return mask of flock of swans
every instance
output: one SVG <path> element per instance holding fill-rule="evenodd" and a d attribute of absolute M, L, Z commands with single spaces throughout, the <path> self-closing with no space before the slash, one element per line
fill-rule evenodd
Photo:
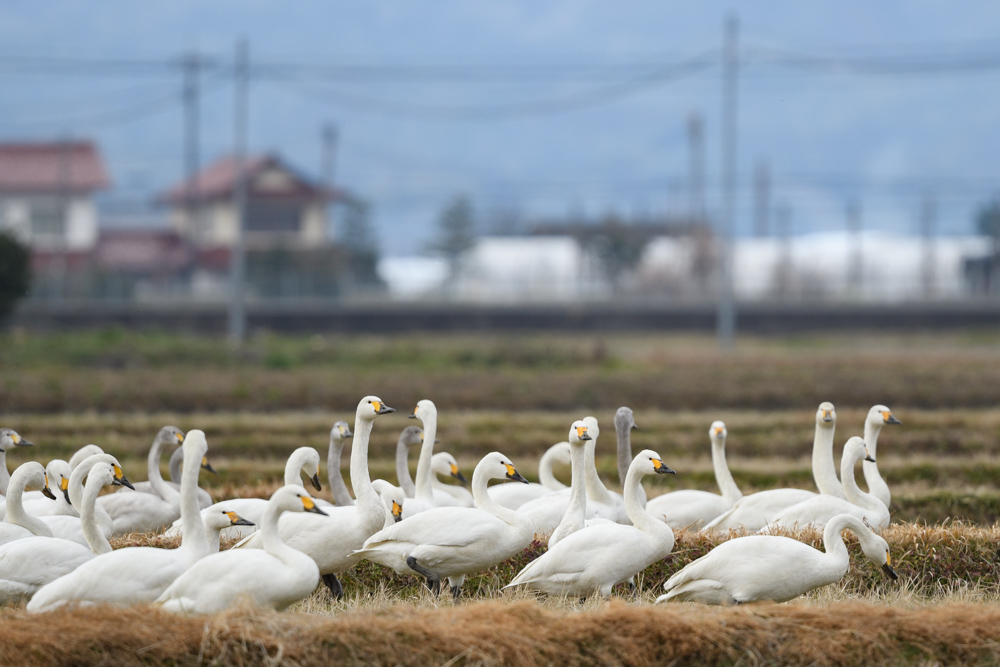
<path fill-rule="evenodd" d="M 433 401 L 420 400 L 410 417 L 422 423 L 402 429 L 397 445 L 397 485 L 369 477 L 369 441 L 376 418 L 394 412 L 378 396 L 367 396 L 358 403 L 354 425 L 337 421 L 331 430 L 327 464 L 333 503 L 311 497 L 302 480 L 321 490 L 319 452 L 300 446 L 288 457 L 283 484 L 270 498 L 236 498 L 215 502 L 199 485 L 200 470 L 209 470 L 206 434 L 164 426 L 148 451 L 148 482 L 130 484 L 116 458 L 92 444 L 81 448 L 69 461 L 27 462 L 8 475 L 4 453 L 11 447 L 33 445 L 11 429 L 0 429 L 0 489 L 5 518 L 0 524 L 0 603 L 28 599 L 27 609 L 40 612 L 64 605 L 157 603 L 170 610 L 211 614 L 244 595 L 280 610 L 309 595 L 322 581 L 334 597 L 344 597 L 341 576 L 363 558 L 425 579 L 432 592 L 440 593 L 442 578 L 457 601 L 466 578 L 520 553 L 538 537 L 548 540 L 547 552 L 528 564 L 508 585 L 565 597 L 607 596 L 618 583 L 635 587 L 634 576 L 672 552 L 675 530 L 728 531 L 735 528 L 751 534 L 730 539 L 670 577 L 658 600 L 725 604 L 788 600 L 844 577 L 849 561 L 842 531 L 854 532 L 866 557 L 895 579 L 886 541 L 877 534 L 888 525 L 890 494 L 874 459 L 881 427 L 900 422 L 881 404 L 868 411 L 863 437 L 851 437 L 844 446 L 839 479 L 834 461 L 835 409 L 829 402 L 818 406 L 811 464 L 818 492 L 780 488 L 743 496 L 725 460 L 726 425 L 716 420 L 709 431 L 713 469 L 721 494 L 682 489 L 647 500 L 643 477 L 675 474 L 655 451 L 646 449 L 633 456 L 630 435 L 636 425 L 630 408 L 619 408 L 614 419 L 621 494 L 606 487 L 594 464 L 600 429 L 593 416 L 573 422 L 566 440 L 550 447 L 541 458 L 538 483 L 529 483 L 503 453 L 491 452 L 476 465 L 469 490 L 439 481 L 439 475 L 467 483 L 451 454 L 435 451 L 438 413 Z M 179 548 L 129 547 L 112 549 L 109 538 L 132 532 L 162 530 L 181 537 Z M 774 528 L 822 528 L 825 552 L 785 536 L 769 534 Z M 340 472 L 341 450 L 353 438 L 350 457 L 350 492 Z M 162 479 L 158 463 L 167 448 L 179 446 L 170 459 L 171 481 Z M 571 464 L 570 485 L 562 484 L 552 472 L 557 463 Z M 415 479 L 409 477 L 408 452 L 420 447 Z M 869 492 L 861 491 L 854 474 L 860 460 Z M 240 538 L 234 547 L 220 552 L 222 538 Z M 129 487 L 102 495 L 105 487 Z"/>

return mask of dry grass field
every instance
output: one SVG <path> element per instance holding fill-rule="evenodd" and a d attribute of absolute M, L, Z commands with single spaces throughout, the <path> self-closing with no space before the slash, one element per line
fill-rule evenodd
<path fill-rule="evenodd" d="M 466 583 L 463 603 L 432 598 L 418 580 L 363 562 L 344 578 L 346 600 L 333 603 L 322 589 L 282 615 L 244 605 L 216 617 L 176 617 L 151 608 L 70 610 L 34 617 L 17 608 L 0 611 L 0 664 L 549 664 L 569 662 L 592 664 L 996 664 L 1000 657 L 1000 333 L 750 339 L 729 356 L 715 352 L 712 341 L 685 336 L 527 337 L 256 337 L 238 354 L 219 340 L 108 331 L 66 336 L 0 335 L 0 422 L 36 442 L 36 447 L 8 452 L 8 465 L 67 456 L 90 441 L 119 456 L 130 479 L 145 479 L 145 453 L 157 429 L 166 423 L 205 430 L 217 476 L 202 474 L 202 485 L 218 498 L 252 494 L 265 497 L 280 484 L 285 457 L 295 447 L 310 444 L 325 454 L 329 426 L 337 419 L 351 420 L 359 396 L 375 392 L 400 412 L 377 421 L 371 445 L 372 476 L 395 480 L 392 459 L 397 436 L 417 399 L 429 397 L 439 406 L 439 447 L 455 454 L 467 476 L 483 453 L 501 450 L 531 479 L 543 449 L 564 438 L 572 420 L 593 413 L 604 427 L 597 449 L 602 476 L 617 489 L 612 416 L 619 405 L 633 407 L 640 430 L 633 432 L 633 449 L 652 447 L 680 475 L 646 485 L 651 496 L 677 488 L 715 489 L 706 430 L 715 418 L 728 423 L 728 462 L 743 493 L 780 486 L 812 487 L 809 458 L 816 404 L 829 399 L 838 407 L 837 446 L 859 434 L 869 405 L 887 403 L 904 424 L 883 429 L 878 448 L 879 467 L 893 490 L 893 523 L 886 535 L 900 580 L 892 583 L 851 546 L 852 568 L 843 581 L 787 604 L 728 609 L 652 604 L 665 578 L 724 539 L 680 532 L 672 555 L 640 574 L 637 598 L 622 590 L 610 599 L 579 603 L 500 590 L 524 564 L 545 550 L 542 543 Z M 119 539 L 115 545 L 175 546 L 168 538 L 143 534 Z M 819 534 L 796 536 L 820 547 Z"/>

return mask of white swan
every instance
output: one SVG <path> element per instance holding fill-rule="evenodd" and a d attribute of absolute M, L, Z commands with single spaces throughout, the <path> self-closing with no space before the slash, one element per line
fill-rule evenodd
<path fill-rule="evenodd" d="M 202 521 L 203 521 L 210 554 L 219 552 L 221 547 L 222 531 L 233 526 L 249 526 L 254 524 L 242 517 L 238 513 L 228 509 L 222 508 L 209 507 L 201 510 Z"/>
<path fill-rule="evenodd" d="M 348 423 L 344 421 L 336 421 L 331 429 L 329 441 L 327 462 L 328 480 L 335 504 L 339 506 L 355 505 L 355 500 L 351 495 L 343 479 L 341 471 L 341 464 L 342 452 L 346 439 L 353 436 Z"/>
<path fill-rule="evenodd" d="M 183 449 L 179 447 L 172 453 L 168 464 L 170 479 L 163 482 L 179 493 L 182 466 L 183 462 Z M 199 500 L 199 506 L 204 509 L 212 505 L 214 501 L 211 496 L 206 490 L 199 488 L 198 496 Z M 155 493 L 152 484 L 148 481 L 135 483 L 136 491 L 147 493 Z M 217 472 L 210 467 L 205 469 L 212 473 Z"/>
<path fill-rule="evenodd" d="M 208 614 L 223 610 L 241 596 L 249 596 L 254 602 L 281 610 L 309 595 L 316 588 L 319 578 L 319 570 L 312 558 L 282 542 L 278 525 L 280 516 L 285 512 L 308 512 L 325 516 L 325 512 L 317 506 L 303 487 L 297 486 L 283 486 L 271 496 L 261 526 L 262 550 L 229 550 L 211 555 L 201 560 L 177 578 L 156 600 L 168 611 Z"/>
<path fill-rule="evenodd" d="M 784 602 L 804 594 L 811 590 L 839 581 L 849 569 L 849 555 L 841 533 L 846 529 L 857 535 L 864 555 L 879 566 L 894 580 L 898 577 L 892 569 L 887 543 L 854 516 L 840 515 L 827 522 L 823 537 L 825 553 L 785 536 L 756 535 L 737 538 L 725 542 L 673 575 L 663 586 L 668 592 L 657 599 L 657 603 L 672 600 L 721 605 L 766 601 Z"/>
<path fill-rule="evenodd" d="M 565 441 L 553 445 L 544 452 L 540 460 L 538 469 L 539 483 L 520 484 L 504 483 L 489 487 L 489 493 L 497 503 L 510 509 L 518 509 L 529 502 L 552 493 L 567 490 L 567 486 L 554 477 L 553 466 L 557 464 L 569 465 L 571 460 L 570 443 Z"/>
<path fill-rule="evenodd" d="M 10 449 L 16 446 L 33 446 L 32 442 L 25 439 L 12 429 L 8 428 L 0 428 L 0 511 L 0 520 L 4 515 L 3 497 L 7 494 L 7 492 L 11 477 L 6 464 L 6 452 Z"/>
<path fill-rule="evenodd" d="M 597 419 L 591 415 L 583 419 L 591 439 L 585 443 L 585 485 L 587 492 L 588 508 L 593 508 L 596 517 L 620 523 L 628 524 L 630 520 L 625 508 L 623 496 L 606 488 L 598 473 L 596 466 L 596 445 L 600 432 Z M 640 496 L 644 498 L 644 491 Z"/>
<path fill-rule="evenodd" d="M 71 469 L 67 461 L 60 459 L 52 459 L 45 468 L 46 475 L 51 485 L 51 489 L 55 495 L 55 500 L 44 497 L 36 498 L 28 498 L 28 493 L 22 494 L 22 500 L 24 511 L 33 516 L 49 516 L 62 515 L 79 517 L 79 512 L 72 506 L 68 492 Z"/>
<path fill-rule="evenodd" d="M 586 442 L 590 440 L 586 423 L 582 421 L 577 421 L 572 424 L 569 435 L 569 441 L 571 448 L 571 483 L 569 500 L 564 513 L 558 525 L 552 532 L 548 541 L 549 548 L 553 546 L 564 538 L 586 526 L 587 504 L 586 490 L 584 482 L 585 454 Z M 536 534 L 540 531 L 536 524 Z"/>
<path fill-rule="evenodd" d="M 585 483 L 586 469 L 585 447 L 591 438 L 587 424 L 581 419 L 571 425 L 568 441 L 571 451 L 571 483 L 568 489 L 550 493 L 520 506 L 518 511 L 531 519 L 536 535 L 546 535 L 551 536 L 567 515 L 573 501 L 581 502 L 584 509 L 584 520 L 593 518 L 596 512 L 595 507 L 587 500 Z"/>
<path fill-rule="evenodd" d="M 674 543 L 673 531 L 668 525 L 650 515 L 641 505 L 641 477 L 651 474 L 673 474 L 672 470 L 663 464 L 658 454 L 650 450 L 643 450 L 634 458 L 627 474 L 624 492 L 625 501 L 632 525 L 623 525 L 605 522 L 578 530 L 548 549 L 543 555 L 526 566 L 506 587 L 524 585 L 531 589 L 554 595 L 577 596 L 583 597 L 596 593 L 603 596 L 609 596 L 614 585 L 627 581 L 653 563 L 666 557 L 672 550 Z"/>
<path fill-rule="evenodd" d="M 72 571 L 98 554 L 111 552 L 112 548 L 97 526 L 93 515 L 97 497 L 102 487 L 119 483 L 115 466 L 109 463 L 93 466 L 89 474 L 82 509 L 82 519 L 89 548 L 61 538 L 36 536 L 25 538 L 0 546 L 0 603 L 7 603 L 32 595 L 44 585 Z"/>
<path fill-rule="evenodd" d="M 811 491 L 793 488 L 769 490 L 743 496 L 733 507 L 710 522 L 702 530 L 707 532 L 732 530 L 741 528 L 749 532 L 762 530 L 780 511 L 818 495 Z M 812 460 L 814 480 L 819 488 L 833 494 L 835 489 L 838 497 L 843 493 L 837 478 L 832 454 L 836 416 L 832 404 L 825 402 L 819 405 L 816 415 Z"/>
<path fill-rule="evenodd" d="M 353 506 L 325 508 L 329 517 L 294 514 L 284 516 L 279 522 L 281 538 L 288 545 L 309 555 L 319 567 L 322 579 L 334 596 L 339 599 L 343 597 L 343 590 L 337 575 L 351 568 L 356 562 L 353 552 L 362 546 L 368 538 L 382 528 L 385 522 L 385 505 L 372 486 L 368 466 L 369 441 L 375 417 L 395 411 L 375 396 L 366 396 L 357 407 L 351 458 L 351 484 L 357 496 L 357 504 Z M 258 531 L 236 545 L 243 548 L 264 548 L 262 533 Z"/>
<path fill-rule="evenodd" d="M 398 483 L 406 498 L 414 498 L 416 494 L 416 488 L 410 474 L 408 463 L 409 448 L 423 443 L 423 429 L 417 426 L 410 425 L 402 430 L 397 442 L 395 465 Z"/>
<path fill-rule="evenodd" d="M 210 551 L 197 499 L 198 475 L 207 450 L 207 443 L 203 431 L 195 429 L 187 433 L 183 446 L 185 451 L 181 487 L 181 507 L 185 530 L 180 548 L 174 549 L 162 549 L 151 547 L 128 547 L 98 556 L 71 572 L 41 588 L 27 605 L 30 611 L 44 611 L 71 602 L 86 604 L 106 603 L 131 604 L 154 601 L 177 577 Z"/>
<path fill-rule="evenodd" d="M 32 460 L 23 464 L 16 469 L 10 479 L 5 500 L 7 511 L 7 521 L 0 524 L 0 545 L 35 535 L 47 537 L 52 537 L 52 532 L 47 523 L 40 518 L 29 515 L 23 511 L 22 502 L 22 494 L 27 485 L 42 487 L 43 494 L 50 498 L 55 498 L 49 488 L 45 471 L 41 464 Z"/>
<path fill-rule="evenodd" d="M 206 509 L 213 511 L 233 511 L 245 519 L 246 523 L 224 527 L 221 537 L 225 539 L 242 538 L 256 532 L 270 501 L 260 498 L 233 498 L 215 503 Z M 304 474 L 318 491 L 321 487 L 318 475 L 320 460 L 320 454 L 312 447 L 305 446 L 295 449 L 287 459 L 284 471 L 284 485 L 301 486 L 301 474 Z M 182 520 L 178 519 L 163 533 L 168 536 L 183 535 Z"/>
<path fill-rule="evenodd" d="M 434 507 L 447 506 L 453 506 L 457 504 L 452 495 L 434 488 L 433 456 L 435 440 L 437 431 L 437 410 L 433 402 L 427 399 L 419 401 L 413 412 L 408 417 L 412 419 L 419 419 L 423 425 L 423 440 L 418 461 L 415 479 L 415 495 L 404 507 L 404 519 Z"/>
<path fill-rule="evenodd" d="M 372 487 L 379 495 L 385 506 L 385 520 L 382 527 L 386 528 L 402 520 L 402 513 L 406 498 L 401 488 L 394 485 L 385 480 L 379 479 L 372 480 Z"/>
<path fill-rule="evenodd" d="M 431 478 L 436 497 L 440 493 L 450 496 L 454 506 L 467 507 L 474 507 L 475 503 L 471 492 L 461 486 L 453 484 L 445 484 L 439 477 L 450 477 L 465 485 L 468 481 L 461 472 L 454 457 L 449 452 L 436 452 L 432 458 L 432 471 L 435 475 Z"/>
<path fill-rule="evenodd" d="M 854 466 L 859 461 L 874 461 L 869 452 L 863 439 L 856 436 L 850 438 L 846 444 L 842 455 L 841 472 L 842 485 L 847 499 L 836 498 L 830 495 L 819 495 L 782 511 L 770 522 L 769 527 L 800 528 L 812 527 L 821 528 L 836 515 L 849 514 L 863 521 L 874 529 L 880 531 L 889 524 L 889 510 L 877 497 L 861 490 L 855 481 Z"/>
<path fill-rule="evenodd" d="M 698 529 L 731 508 L 742 496 L 727 465 L 725 455 L 725 446 L 727 435 L 725 424 L 721 421 L 714 421 L 708 433 L 711 441 L 713 467 L 717 484 L 722 492 L 721 495 L 703 491 L 687 489 L 663 494 L 648 501 L 647 508 L 650 514 L 664 521 L 675 530 L 686 528 Z"/>
<path fill-rule="evenodd" d="M 520 552 L 530 544 L 535 529 L 529 518 L 516 511 L 502 507 L 494 502 L 487 492 L 487 484 L 490 479 L 509 479 L 526 482 L 506 457 L 494 451 L 484 457 L 474 470 L 472 486 L 477 508 L 447 507 L 433 508 L 400 522 L 373 535 L 355 555 L 384 565 L 404 574 L 415 572 L 426 578 L 429 587 L 435 594 L 440 592 L 440 579 L 448 578 L 453 598 L 458 599 L 466 576 L 487 569 Z"/>
<path fill-rule="evenodd" d="M 871 408 L 866 418 L 864 429 L 864 439 L 872 458 L 877 460 L 877 441 L 883 425 L 890 424 L 890 425 L 901 424 L 901 421 L 894 416 L 889 408 L 883 405 L 876 405 Z M 873 461 L 865 461 L 863 465 L 863 473 L 869 492 L 874 495 L 888 508 L 891 503 L 891 494 L 888 486 L 879 473 L 877 462 Z"/>

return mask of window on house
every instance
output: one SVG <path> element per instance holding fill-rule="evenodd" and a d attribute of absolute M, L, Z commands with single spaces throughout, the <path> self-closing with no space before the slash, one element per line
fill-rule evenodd
<path fill-rule="evenodd" d="M 46 237 L 51 238 L 64 236 L 66 227 L 66 207 L 63 203 L 56 201 L 35 201 L 30 204 L 30 225 L 32 236 L 37 237 Z"/>
<path fill-rule="evenodd" d="M 285 202 L 250 201 L 247 206 L 246 217 L 246 230 L 253 232 L 299 232 L 302 215 L 302 206 L 298 204 Z"/>

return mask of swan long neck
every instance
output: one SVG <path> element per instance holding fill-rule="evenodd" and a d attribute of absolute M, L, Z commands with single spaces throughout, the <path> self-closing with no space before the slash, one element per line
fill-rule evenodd
<path fill-rule="evenodd" d="M 552 536 L 558 534 L 558 540 L 585 527 L 587 496 L 585 485 L 585 458 L 586 441 L 582 442 L 571 442 L 571 474 L 570 497 L 566 512 Z M 550 539 L 550 547 L 555 545 Z"/>
<path fill-rule="evenodd" d="M 100 492 L 104 485 L 104 481 L 96 474 L 90 476 L 84 489 L 80 511 L 81 526 L 84 537 L 93 552 L 98 555 L 111 552 L 113 547 L 98 526 L 96 515 L 96 503 Z"/>
<path fill-rule="evenodd" d="M 721 437 L 712 437 L 712 460 L 715 477 L 723 497 L 728 503 L 734 503 L 742 497 L 742 493 L 735 482 L 727 463 L 725 449 L 725 439 Z"/>
<path fill-rule="evenodd" d="M 415 484 L 415 497 L 423 501 L 433 504 L 432 467 L 432 462 L 434 443 L 436 437 L 437 419 L 436 409 L 427 409 L 427 415 L 422 419 L 424 435 L 417 466 Z"/>
<path fill-rule="evenodd" d="M 210 553 L 210 548 L 208 543 L 198 498 L 198 485 L 201 463 L 208 448 L 194 445 L 195 443 L 186 443 L 182 473 L 180 499 L 181 518 L 183 529 L 182 541 L 180 549 L 187 551 L 193 558 L 198 559 Z"/>
<path fill-rule="evenodd" d="M 554 491 L 559 491 L 568 487 L 555 477 L 553 473 L 553 465 L 557 455 L 557 447 L 550 447 L 543 455 L 539 463 L 538 473 L 540 482 L 545 487 Z M 581 487 L 585 482 L 581 481 Z M 581 460 L 581 470 L 583 466 Z"/>
<path fill-rule="evenodd" d="M 24 509 L 22 495 L 25 487 L 29 482 L 29 475 L 33 472 L 22 467 L 16 470 L 10 481 L 6 498 L 6 521 L 20 526 L 28 530 L 33 534 L 39 536 L 52 537 L 52 532 L 44 521 L 27 513 Z"/>
<path fill-rule="evenodd" d="M 6 464 L 6 455 L 5 450 L 0 452 L 0 494 L 7 495 L 9 489 L 11 477 Z"/>
<path fill-rule="evenodd" d="M 178 492 L 171 486 L 165 483 L 160 472 L 160 463 L 161 453 L 164 446 L 163 438 L 157 436 L 150 448 L 147 458 L 147 462 L 148 480 L 153 491 L 168 503 L 173 503 L 178 501 Z"/>
<path fill-rule="evenodd" d="M 375 526 L 372 533 L 384 524 L 385 514 L 384 505 L 371 483 L 368 463 L 369 443 L 374 421 L 373 419 L 365 419 L 361 417 L 359 408 L 359 413 L 356 417 L 354 433 L 354 441 L 352 446 L 350 470 L 351 481 L 357 500 L 356 505 L 358 514 L 363 516 L 368 525 Z"/>
<path fill-rule="evenodd" d="M 632 461 L 632 452 L 630 436 L 631 427 L 625 423 L 619 424 L 616 419 L 617 454 L 617 464 L 620 483 L 624 486 L 628 471 Z"/>
<path fill-rule="evenodd" d="M 812 468 L 815 483 L 821 494 L 834 496 L 840 498 L 844 498 L 844 492 L 840 481 L 837 477 L 833 451 L 834 445 L 835 425 L 831 422 L 825 423 L 818 420 L 816 424 L 812 457 Z"/>
<path fill-rule="evenodd" d="M 279 519 L 284 510 L 273 502 L 269 502 L 262 516 L 260 532 L 264 550 L 268 553 L 285 562 L 293 560 L 296 554 L 301 553 L 284 543 L 281 537 L 279 527 Z M 357 440 L 354 445 L 357 446 Z"/>
<path fill-rule="evenodd" d="M 872 494 L 864 492 L 858 485 L 855 476 L 854 467 L 857 462 L 862 459 L 863 451 L 849 455 L 845 450 L 841 464 L 841 476 L 844 494 L 848 501 L 863 508 L 877 511 L 883 509 L 883 503 Z"/>
<path fill-rule="evenodd" d="M 532 522 L 529 517 L 517 511 L 504 507 L 493 500 L 492 496 L 488 492 L 488 483 L 490 479 L 482 462 L 474 469 L 471 485 L 474 503 L 477 509 L 490 513 L 509 525 L 522 525 L 527 522 Z"/>
<path fill-rule="evenodd" d="M 343 478 L 341 470 L 342 452 L 344 445 L 344 440 L 336 438 L 331 435 L 329 444 L 327 465 L 328 471 L 328 482 L 335 501 L 335 504 L 339 506 L 347 506 L 355 504 L 354 498 L 351 495 Z"/>
<path fill-rule="evenodd" d="M 284 485 L 302 485 L 301 473 L 305 463 L 307 452 L 301 451 L 297 449 L 288 458 L 284 471 Z"/>
<path fill-rule="evenodd" d="M 585 454 L 586 459 L 585 482 L 586 493 L 589 499 L 600 503 L 609 504 L 613 503 L 613 498 L 598 475 L 596 464 L 596 438 L 586 441 Z"/>
<path fill-rule="evenodd" d="M 669 534 L 673 541 L 673 532 L 669 525 L 651 515 L 645 508 L 643 502 L 644 498 L 641 480 L 643 474 L 636 465 L 631 465 L 627 474 L 623 491 L 625 509 L 633 525 L 643 532 L 655 534 Z"/>
<path fill-rule="evenodd" d="M 888 486 L 880 474 L 877 462 L 864 461 L 863 466 L 863 474 L 870 493 L 874 495 L 889 508 L 891 501 L 891 494 Z M 882 428 L 882 423 L 874 423 L 870 420 L 866 420 L 864 431 L 864 440 L 872 457 L 877 459 L 877 441 Z"/>
<path fill-rule="evenodd" d="M 826 525 L 824 529 L 823 538 L 825 553 L 823 557 L 824 562 L 830 569 L 826 583 L 840 580 L 849 568 L 849 554 L 842 535 L 843 530 L 848 529 L 860 536 L 865 534 L 867 529 L 863 522 L 852 515 L 843 514 L 833 517 Z M 817 576 L 822 575 L 818 571 Z"/>
<path fill-rule="evenodd" d="M 400 438 L 397 444 L 395 463 L 396 474 L 400 486 L 406 498 L 414 498 L 416 495 L 416 488 L 412 479 L 408 466 L 408 457 L 409 447 L 404 441 L 405 436 L 401 434 Z"/>
<path fill-rule="evenodd" d="M 171 456 L 169 460 L 169 473 L 171 481 L 175 482 L 179 484 L 182 477 L 183 451 L 182 447 L 178 447 Z"/>

